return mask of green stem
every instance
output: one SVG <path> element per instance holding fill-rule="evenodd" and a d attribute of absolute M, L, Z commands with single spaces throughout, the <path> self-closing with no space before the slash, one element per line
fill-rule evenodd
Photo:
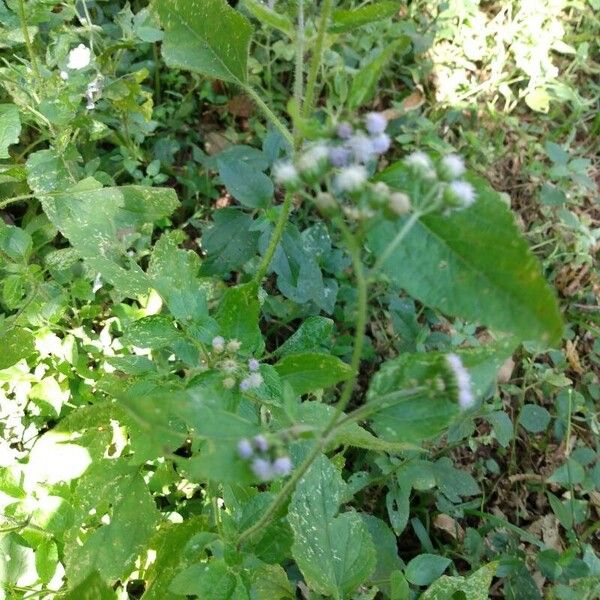
<path fill-rule="evenodd" d="M 296 105 L 296 109 L 300 115 L 302 108 L 302 102 L 304 82 L 304 37 L 305 33 L 304 12 L 304 0 L 298 0 L 297 30 L 296 37 L 295 75 L 294 76 L 294 98 Z M 294 124 L 294 140 L 297 147 L 300 142 L 300 138 L 301 134 L 296 122 Z"/>
<path fill-rule="evenodd" d="M 253 99 L 265 115 L 280 132 L 289 144 L 293 147 L 294 140 L 293 136 L 285 124 L 280 120 L 266 103 L 262 99 L 256 90 L 249 85 L 245 85 L 244 88 L 245 92 Z"/>
<path fill-rule="evenodd" d="M 19 14 L 21 25 L 21 27 L 25 43 L 30 59 L 32 69 L 37 79 L 40 79 L 40 72 L 38 66 L 37 60 L 29 34 L 25 9 L 24 0 L 19 0 Z"/>
<path fill-rule="evenodd" d="M 361 259 L 360 246 L 355 237 L 340 217 L 337 221 L 350 252 L 357 281 L 358 299 L 358 304 L 353 353 L 351 364 L 354 375 L 345 385 L 333 415 L 309 454 L 301 464 L 295 468 L 291 476 L 281 489 L 271 504 L 260 519 L 252 526 L 243 531 L 240 535 L 237 542 L 238 549 L 245 542 L 268 525 L 293 491 L 300 480 L 329 442 L 331 435 L 337 427 L 339 417 L 350 400 L 354 389 L 359 369 L 363 346 L 367 319 L 368 285 Z"/>
<path fill-rule="evenodd" d="M 13 203 L 34 198 L 36 196 L 32 194 L 27 194 L 25 195 L 17 196 L 1 201 L 0 202 L 0 210 Z"/>
<path fill-rule="evenodd" d="M 319 23 L 314 53 L 312 54 L 307 81 L 305 97 L 302 113 L 304 118 L 309 117 L 313 112 L 315 101 L 316 86 L 319 70 L 321 63 L 325 36 L 332 10 L 333 4 L 333 0 L 324 0 L 322 5 L 320 22 Z"/>
<path fill-rule="evenodd" d="M 259 286 L 266 274 L 277 247 L 283 234 L 292 206 L 292 195 L 289 191 L 285 197 L 277 223 L 269 241 L 269 245 L 254 277 L 254 282 Z"/>
<path fill-rule="evenodd" d="M 420 211 L 415 211 L 405 223 L 393 240 L 390 243 L 376 261 L 372 271 L 374 273 L 378 272 L 405 238 L 422 215 Z"/>

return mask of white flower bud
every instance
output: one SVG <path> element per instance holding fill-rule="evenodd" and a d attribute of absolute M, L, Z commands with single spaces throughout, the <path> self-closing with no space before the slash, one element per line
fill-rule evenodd
<path fill-rule="evenodd" d="M 331 194 L 323 192 L 319 192 L 316 197 L 314 201 L 319 210 L 326 212 L 332 211 L 337 208 L 337 204 L 335 200 Z"/>
<path fill-rule="evenodd" d="M 473 406 L 475 402 L 475 398 L 472 391 L 472 387 L 471 378 L 468 371 L 464 366 L 460 357 L 456 354 L 447 354 L 445 358 L 448 365 L 454 376 L 458 390 L 458 402 L 460 407 L 465 410 Z"/>
<path fill-rule="evenodd" d="M 323 166 L 328 158 L 329 154 L 328 147 L 324 144 L 319 143 L 312 146 L 305 151 L 301 156 L 298 162 L 298 164 L 300 171 L 308 173 L 314 173 L 319 171 Z"/>
<path fill-rule="evenodd" d="M 426 172 L 429 172 L 433 170 L 433 165 L 431 160 L 429 156 L 425 153 L 421 151 L 415 151 L 407 156 L 404 160 L 405 164 L 410 167 Z"/>
<path fill-rule="evenodd" d="M 385 130 L 387 126 L 387 119 L 382 113 L 372 112 L 366 115 L 365 120 L 365 124 L 368 132 L 372 135 L 377 135 L 382 134 Z"/>
<path fill-rule="evenodd" d="M 444 157 L 441 162 L 442 167 L 447 175 L 451 178 L 455 179 L 459 177 L 465 173 L 465 165 L 463 159 L 459 156 L 455 154 L 451 154 Z"/>
<path fill-rule="evenodd" d="M 407 213 L 411 210 L 411 201 L 408 195 L 400 192 L 396 192 L 390 195 L 388 206 L 390 210 L 397 215 L 401 216 Z"/>
<path fill-rule="evenodd" d="M 288 186 L 295 185 L 298 181 L 299 176 L 296 167 L 290 162 L 279 162 L 273 166 L 273 176 L 275 180 L 279 185 Z"/>
<path fill-rule="evenodd" d="M 232 389 L 235 385 L 236 382 L 234 378 L 230 377 L 228 377 L 223 380 L 223 384 L 224 388 L 228 389 Z"/>
<path fill-rule="evenodd" d="M 91 60 L 91 52 L 89 48 L 83 44 L 80 44 L 69 52 L 67 67 L 73 70 L 80 70 L 86 68 L 90 64 Z"/>
<path fill-rule="evenodd" d="M 354 165 L 341 169 L 335 178 L 335 182 L 334 184 L 337 189 L 341 191 L 353 192 L 357 191 L 363 187 L 367 180 L 367 171 L 365 167 L 361 165 Z"/>
<path fill-rule="evenodd" d="M 225 339 L 221 336 L 217 336 L 213 338 L 212 343 L 212 347 L 214 351 L 220 353 L 224 351 L 225 347 Z"/>
<path fill-rule="evenodd" d="M 236 339 L 231 339 L 227 344 L 227 350 L 232 353 L 234 353 L 240 350 L 241 346 L 241 342 Z"/>
<path fill-rule="evenodd" d="M 462 207 L 466 208 L 472 205 L 476 199 L 476 194 L 472 185 L 468 182 L 460 180 L 450 182 L 449 188 L 454 197 L 457 199 Z"/>

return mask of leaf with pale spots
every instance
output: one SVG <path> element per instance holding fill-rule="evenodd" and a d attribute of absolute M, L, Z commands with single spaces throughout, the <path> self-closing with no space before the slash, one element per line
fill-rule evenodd
<path fill-rule="evenodd" d="M 162 48 L 162 53 L 167 65 L 192 71 L 234 83 L 243 84 L 247 78 L 247 63 L 250 41 L 253 29 L 247 19 L 230 7 L 225 0 L 159 0 L 154 2 L 153 7 L 165 32 Z"/>
<path fill-rule="evenodd" d="M 374 545 L 366 525 L 358 514 L 353 512 L 339 513 L 339 506 L 345 493 L 346 485 L 338 472 L 323 454 L 313 464 L 298 484 L 290 504 L 288 519 L 294 533 L 293 555 L 309 586 L 318 593 L 330 596 L 337 600 L 348 598 L 371 575 L 376 565 L 376 555 Z"/>
<path fill-rule="evenodd" d="M 387 276 L 418 300 L 449 315 L 461 317 L 516 336 L 521 340 L 538 340 L 548 345 L 555 344 L 561 337 L 563 326 L 555 295 L 543 278 L 539 264 L 519 232 L 512 215 L 497 193 L 479 178 L 469 177 L 477 193 L 477 201 L 466 210 L 455 211 L 448 215 L 432 214 L 420 219 L 404 240 L 383 265 L 383 270 Z M 369 243 L 374 256 L 380 256 L 404 223 L 400 219 L 397 223 L 386 221 L 376 226 L 369 235 Z M 397 163 L 386 170 L 379 178 L 392 187 L 410 193 L 411 175 L 403 163 Z"/>

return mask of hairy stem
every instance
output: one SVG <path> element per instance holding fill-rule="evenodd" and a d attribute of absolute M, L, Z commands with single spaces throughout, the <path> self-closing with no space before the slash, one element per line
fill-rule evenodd
<path fill-rule="evenodd" d="M 36 196 L 33 194 L 24 194 L 26 195 L 17 196 L 0 201 L 0 209 L 2 209 L 11 204 L 17 202 L 34 198 Z"/>
<path fill-rule="evenodd" d="M 40 73 L 35 52 L 34 51 L 31 39 L 29 35 L 25 10 L 24 0 L 19 0 L 19 14 L 22 32 L 31 63 L 32 69 L 37 79 L 40 79 Z"/>
<path fill-rule="evenodd" d="M 292 147 L 294 143 L 294 139 L 292 134 L 287 127 L 263 100 L 257 91 L 249 85 L 245 85 L 244 89 L 249 96 L 255 101 L 257 105 L 265 115 L 270 122 L 277 128 L 289 144 Z"/>
<path fill-rule="evenodd" d="M 266 251 L 255 275 L 253 279 L 256 284 L 259 285 L 265 276 L 274 254 L 283 234 L 292 206 L 292 194 L 287 192 L 283 202 L 280 214 L 271 237 Z"/>
<path fill-rule="evenodd" d="M 311 451 L 302 463 L 295 468 L 290 478 L 281 489 L 270 506 L 256 523 L 242 532 L 237 541 L 238 548 L 268 525 L 293 491 L 299 481 L 325 448 L 338 424 L 338 419 L 351 399 L 358 374 L 364 341 L 367 318 L 368 298 L 368 285 L 361 258 L 360 245 L 353 234 L 340 217 L 336 222 L 341 231 L 350 253 L 357 282 L 358 298 L 358 303 L 353 351 L 351 365 L 354 376 L 345 384 L 333 415 L 320 435 Z"/>
<path fill-rule="evenodd" d="M 324 41 L 333 5 L 333 0 L 323 0 L 315 47 L 311 59 L 307 81 L 306 90 L 302 114 L 306 118 L 310 116 L 314 109 L 316 90 L 316 85 L 323 52 Z"/>
<path fill-rule="evenodd" d="M 294 98 L 296 105 L 296 110 L 300 112 L 302 109 L 302 105 L 304 82 L 304 45 L 305 41 L 304 37 L 305 33 L 304 12 L 304 0 L 298 0 L 297 26 L 296 39 L 295 73 L 294 78 Z M 300 137 L 299 129 L 296 123 L 294 123 L 294 138 L 296 146 L 299 145 Z"/>

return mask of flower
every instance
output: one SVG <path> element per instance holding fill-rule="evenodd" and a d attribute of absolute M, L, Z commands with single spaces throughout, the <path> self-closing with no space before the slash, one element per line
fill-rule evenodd
<path fill-rule="evenodd" d="M 63 81 L 67 81 L 69 79 L 69 75 L 67 71 L 61 70 L 60 73 L 60 77 Z"/>
<path fill-rule="evenodd" d="M 351 137 L 348 142 L 350 148 L 356 161 L 360 163 L 367 163 L 374 157 L 375 151 L 373 145 L 372 140 L 363 134 L 358 134 Z"/>
<path fill-rule="evenodd" d="M 249 440 L 244 438 L 239 441 L 237 445 L 238 454 L 241 458 L 246 459 L 250 458 L 254 452 L 253 446 Z"/>
<path fill-rule="evenodd" d="M 258 360 L 253 358 L 248 361 L 248 367 L 251 372 L 255 372 L 259 370 L 260 366 L 260 364 Z"/>
<path fill-rule="evenodd" d="M 465 165 L 463 159 L 459 155 L 451 154 L 444 157 L 441 162 L 442 166 L 446 172 L 450 177 L 454 179 L 460 177 L 465 171 Z"/>
<path fill-rule="evenodd" d="M 241 342 L 236 339 L 233 339 L 228 342 L 227 346 L 227 350 L 230 352 L 234 353 L 240 350 L 241 346 Z"/>
<path fill-rule="evenodd" d="M 291 459 L 287 456 L 282 456 L 275 460 L 272 466 L 273 473 L 277 476 L 286 477 L 291 473 L 293 467 Z"/>
<path fill-rule="evenodd" d="M 347 191 L 351 192 L 359 190 L 364 185 L 367 180 L 367 172 L 365 167 L 361 165 L 353 165 L 342 169 L 341 169 L 335 180 L 335 187 L 341 191 Z"/>
<path fill-rule="evenodd" d="M 252 388 L 256 388 L 263 384 L 263 379 L 262 374 L 254 372 L 256 373 L 251 373 L 247 378 Z"/>
<path fill-rule="evenodd" d="M 314 201 L 319 210 L 326 212 L 333 211 L 337 206 L 336 202 L 332 195 L 328 193 L 324 192 L 319 192 L 316 197 Z"/>
<path fill-rule="evenodd" d="M 471 378 L 468 371 L 464 366 L 461 359 L 457 354 L 452 353 L 445 356 L 446 361 L 454 376 L 458 390 L 458 404 L 464 411 L 474 405 L 475 399 L 472 391 Z"/>
<path fill-rule="evenodd" d="M 329 156 L 329 151 L 326 145 L 321 143 L 319 143 L 310 147 L 303 153 L 298 162 L 298 165 L 301 171 L 311 173 L 318 171 Z"/>
<path fill-rule="evenodd" d="M 410 198 L 405 194 L 400 192 L 396 192 L 390 195 L 388 206 L 390 210 L 394 213 L 400 216 L 405 214 L 410 211 L 411 207 L 411 202 Z"/>
<path fill-rule="evenodd" d="M 407 156 L 404 161 L 407 166 L 424 171 L 431 171 L 433 167 L 430 157 L 425 153 L 421 151 L 415 151 Z"/>
<path fill-rule="evenodd" d="M 288 161 L 283 161 L 275 164 L 273 168 L 273 177 L 278 184 L 286 186 L 295 184 L 298 180 L 298 171 L 292 163 Z"/>
<path fill-rule="evenodd" d="M 348 165 L 350 161 L 352 155 L 351 151 L 347 148 L 343 146 L 335 146 L 329 149 L 329 159 L 332 165 L 336 167 L 343 167 Z"/>
<path fill-rule="evenodd" d="M 391 140 L 389 136 L 385 133 L 381 133 L 371 139 L 373 151 L 378 154 L 383 154 L 388 151 L 391 145 Z"/>
<path fill-rule="evenodd" d="M 88 47 L 83 44 L 79 44 L 76 48 L 72 49 L 69 53 L 67 67 L 73 70 L 80 70 L 86 68 L 90 64 L 91 60 L 91 51 Z"/>
<path fill-rule="evenodd" d="M 476 194 L 472 185 L 468 182 L 459 180 L 450 183 L 449 187 L 451 192 L 464 208 L 471 206 L 476 201 Z"/>
<path fill-rule="evenodd" d="M 268 460 L 261 458 L 255 458 L 252 462 L 251 467 L 252 471 L 260 480 L 264 481 L 268 481 L 274 478 L 274 474 L 272 464 Z"/>
<path fill-rule="evenodd" d="M 261 452 L 265 452 L 269 449 L 269 445 L 267 440 L 264 436 L 259 434 L 254 437 L 253 440 L 255 447 Z"/>
<path fill-rule="evenodd" d="M 387 126 L 387 119 L 382 113 L 372 112 L 366 115 L 365 120 L 366 129 L 371 135 L 375 135 L 382 134 L 385 130 Z"/>
<path fill-rule="evenodd" d="M 224 351 L 225 347 L 225 339 L 221 336 L 215 336 L 212 341 L 212 347 L 214 351 L 220 353 Z"/>
<path fill-rule="evenodd" d="M 223 380 L 223 386 L 227 389 L 232 389 L 235 385 L 235 379 L 231 377 L 228 377 Z"/>
<path fill-rule="evenodd" d="M 337 129 L 337 134 L 340 139 L 348 140 L 352 136 L 353 130 L 352 125 L 347 122 L 343 122 L 338 124 Z"/>

